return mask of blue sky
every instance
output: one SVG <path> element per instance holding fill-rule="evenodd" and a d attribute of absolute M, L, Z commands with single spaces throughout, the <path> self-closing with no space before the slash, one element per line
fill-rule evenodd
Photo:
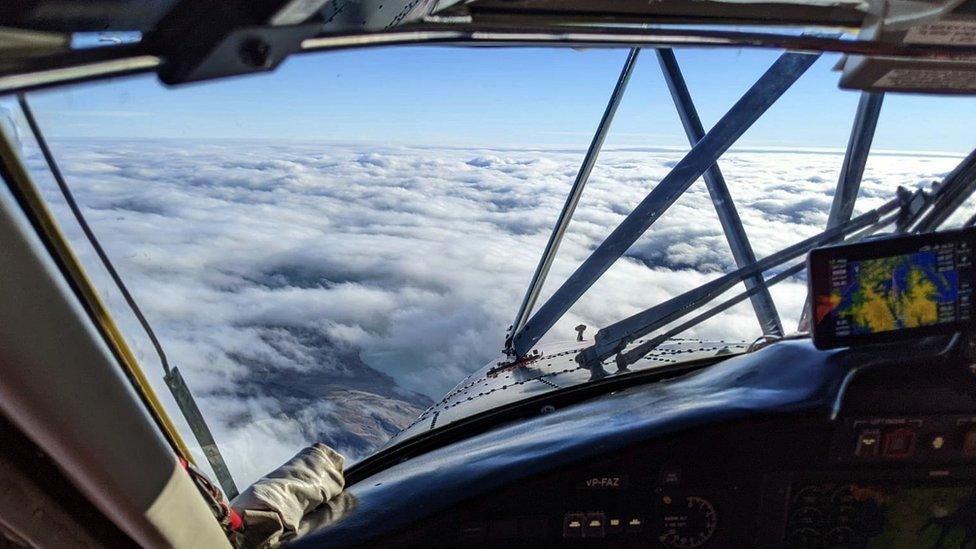
<path fill-rule="evenodd" d="M 399 47 L 303 55 L 291 58 L 274 73 L 166 89 L 151 76 L 133 77 L 35 94 L 34 99 L 47 132 L 58 137 L 157 138 L 281 138 L 343 142 L 498 147 L 586 147 L 598 121 L 627 52 L 623 50 L 607 50 Z M 844 147 L 859 93 L 837 89 L 836 55 L 826 55 L 742 138 L 741 145 L 761 147 Z M 967 152 L 976 146 L 976 137 L 961 120 L 976 120 L 976 98 L 888 95 L 882 114 L 874 149 Z M 643 52 L 606 146 L 610 147 L 687 146 L 652 50 Z M 706 127 L 714 123 L 779 54 L 770 51 L 696 49 L 676 52 Z"/>

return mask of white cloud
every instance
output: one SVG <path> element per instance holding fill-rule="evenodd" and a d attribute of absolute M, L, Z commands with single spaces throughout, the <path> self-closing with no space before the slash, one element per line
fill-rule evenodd
<path fill-rule="evenodd" d="M 341 428 L 327 399 L 298 407 L 278 398 L 250 393 L 236 397 L 226 389 L 247 382 L 278 381 L 279 377 L 321 369 L 341 380 L 349 351 L 393 378 L 400 387 L 437 397 L 500 352 L 504 337 L 582 157 L 582 152 L 393 148 L 269 142 L 60 142 L 55 144 L 57 155 L 96 232 L 155 327 L 172 359 L 186 374 L 240 479 L 250 479 L 288 457 L 313 434 Z M 599 327 L 694 287 L 729 269 L 732 261 L 705 187 L 700 181 L 607 273 L 552 331 L 550 339 L 569 339 L 578 323 Z M 756 252 L 762 256 L 813 234 L 824 225 L 842 156 L 836 153 L 732 152 L 720 163 Z M 543 295 L 549 294 L 682 156 L 680 151 L 604 151 L 559 253 Z M 898 185 L 913 187 L 939 179 L 959 161 L 952 157 L 888 156 L 871 157 L 862 189 L 861 211 L 886 201 Z M 730 339 L 753 339 L 759 332 L 748 302 L 695 329 L 696 334 Z M 792 281 L 772 290 L 786 325 L 795 326 L 805 289 L 801 281 Z M 105 278 L 96 279 L 130 334 L 143 362 L 154 362 L 151 351 Z M 280 327 L 310 330 L 327 342 L 327 348 L 316 348 L 303 338 L 278 337 Z M 346 409 L 389 406 L 357 393 L 342 393 Z M 254 363 L 274 364 L 274 380 L 255 380 Z M 59 205 L 50 179 L 40 178 L 45 191 Z M 64 206 L 55 206 L 60 218 L 67 218 Z M 40 166 L 36 152 L 30 155 L 30 163 Z"/>

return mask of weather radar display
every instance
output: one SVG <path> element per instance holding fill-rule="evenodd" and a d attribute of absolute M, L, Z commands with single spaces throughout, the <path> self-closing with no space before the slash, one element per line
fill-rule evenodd
<path fill-rule="evenodd" d="M 929 242 L 916 236 L 885 241 L 821 249 L 811 254 L 811 277 L 815 335 L 819 335 L 819 342 L 834 346 L 846 341 L 869 340 L 876 334 L 888 334 L 909 330 L 951 328 L 972 321 L 972 296 L 973 274 L 970 241 L 966 238 L 942 238 L 937 242 Z M 902 254 L 906 245 L 915 248 Z"/>
<path fill-rule="evenodd" d="M 832 292 L 818 300 L 818 322 L 831 315 L 837 335 L 872 333 L 937 324 L 957 320 L 956 306 L 959 300 L 959 274 L 950 262 L 948 269 L 941 269 L 936 251 L 925 251 L 914 254 L 860 261 L 835 260 L 831 262 Z"/>

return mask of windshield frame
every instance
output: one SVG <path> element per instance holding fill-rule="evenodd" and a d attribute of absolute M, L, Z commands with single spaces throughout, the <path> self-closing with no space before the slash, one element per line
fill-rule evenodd
<path fill-rule="evenodd" d="M 675 371 L 679 370 L 682 372 L 701 366 L 701 367 L 718 362 L 722 358 L 714 357 L 708 358 L 697 359 L 679 368 L 675 367 Z M 484 413 L 486 415 L 478 414 L 465 419 L 463 423 L 456 426 L 460 429 L 465 428 L 470 425 L 481 425 L 479 422 L 486 418 L 496 417 L 490 413 Z M 944 211 L 951 207 L 957 207 L 961 203 L 961 199 L 958 200 L 954 199 L 951 201 L 948 200 L 942 201 L 937 200 L 929 204 L 937 204 L 939 211 Z M 585 386 L 603 387 L 603 379 L 594 376 L 591 382 L 565 388 L 565 390 L 574 389 L 579 389 Z M 642 371 L 625 373 L 621 370 L 621 375 L 609 376 L 609 380 L 618 380 L 622 379 L 631 380 L 630 376 L 634 374 L 650 374 L 651 370 L 640 370 Z M 516 402 L 499 408 L 499 413 L 506 413 L 511 410 L 516 409 L 520 409 L 517 405 L 523 402 Z M 671 367 L 664 367 L 652 370 L 663 376 L 667 377 L 672 371 Z M 381 454 L 385 456 L 387 451 L 397 447 L 409 441 L 405 440 L 393 445 L 378 452 L 374 456 Z M 538 402 L 533 398 L 524 401 L 525 405 L 530 407 Z M 916 219 L 926 211 L 921 208 L 913 213 Z M 542 395 L 538 397 L 540 402 L 544 401 L 552 395 Z M 971 188 L 962 198 L 967 198 L 972 191 Z M 858 138 L 863 141 L 863 133 L 858 133 Z M 845 171 L 849 163 L 845 156 Z M 696 309 L 684 309 L 683 312 L 686 313 Z M 606 357 L 601 357 L 598 365 L 603 362 Z M 362 461 L 370 460 L 374 457 L 370 456 Z M 639 376 L 632 379 L 636 380 L 643 379 Z M 925 196 L 921 192 L 915 196 Z M 870 140 L 867 140 L 867 146 L 870 147 Z M 852 142 L 856 139 L 852 133 Z M 636 381 L 627 381 L 627 383 L 636 383 Z M 849 146 L 848 154 L 852 154 Z M 563 389 L 559 389 L 560 397 Z M 566 394 L 576 394 L 571 391 Z M 858 132 L 864 132 L 863 128 Z M 673 375 L 680 375 L 679 372 Z M 384 43 L 379 45 L 389 45 Z M 744 297 L 750 297 L 748 294 Z M 377 458 L 379 460 L 386 458 Z M 455 426 L 452 423 L 452 428 Z M 599 335 L 597 339 L 599 342 Z M 100 75 L 95 77 L 101 77 Z M 451 432 L 456 432 L 452 430 Z M 353 468 L 352 470 L 357 470 Z"/>
<path fill-rule="evenodd" d="M 738 28 L 702 28 L 694 25 L 674 26 L 593 25 L 589 26 L 536 26 L 446 22 L 434 23 L 429 22 L 366 32 L 323 33 L 301 40 L 294 51 L 279 52 L 280 57 L 267 66 L 251 67 L 251 73 L 272 70 L 291 53 L 299 54 L 392 46 L 446 45 L 451 46 L 603 48 L 652 48 L 697 47 L 726 49 L 747 48 L 878 56 L 903 59 L 942 60 L 976 56 L 976 46 L 954 45 L 901 44 L 868 40 L 842 35 L 843 29 L 831 28 L 820 34 L 745 31 Z M 123 43 L 95 48 L 69 49 L 46 55 L 34 55 L 19 59 L 15 57 L 0 73 L 0 94 L 31 91 L 123 76 L 159 72 L 176 52 L 159 52 L 144 40 L 136 43 Z M 233 75 L 216 72 L 207 78 L 227 77 Z"/>

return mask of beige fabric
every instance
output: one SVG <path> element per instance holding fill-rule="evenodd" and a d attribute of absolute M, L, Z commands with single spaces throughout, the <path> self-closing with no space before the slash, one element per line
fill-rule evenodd
<path fill-rule="evenodd" d="M 298 533 L 299 537 L 311 532 L 324 528 L 336 522 L 346 516 L 350 512 L 356 508 L 357 501 L 353 495 L 348 492 L 344 491 L 331 500 L 324 504 L 313 513 L 306 515 L 301 524 Z"/>
<path fill-rule="evenodd" d="M 326 445 L 318 443 L 303 450 L 279 468 L 250 486 L 231 502 L 231 506 L 242 516 L 244 524 L 244 547 L 264 547 L 273 546 L 297 533 L 302 517 L 341 494 L 344 487 L 343 467 L 344 458 Z"/>
<path fill-rule="evenodd" d="M 213 512 L 207 505 L 194 482 L 180 464 L 174 460 L 172 476 L 145 514 L 150 523 L 157 527 L 166 542 L 160 547 L 191 548 L 199 547 L 232 549 L 226 535 L 214 517 Z"/>

